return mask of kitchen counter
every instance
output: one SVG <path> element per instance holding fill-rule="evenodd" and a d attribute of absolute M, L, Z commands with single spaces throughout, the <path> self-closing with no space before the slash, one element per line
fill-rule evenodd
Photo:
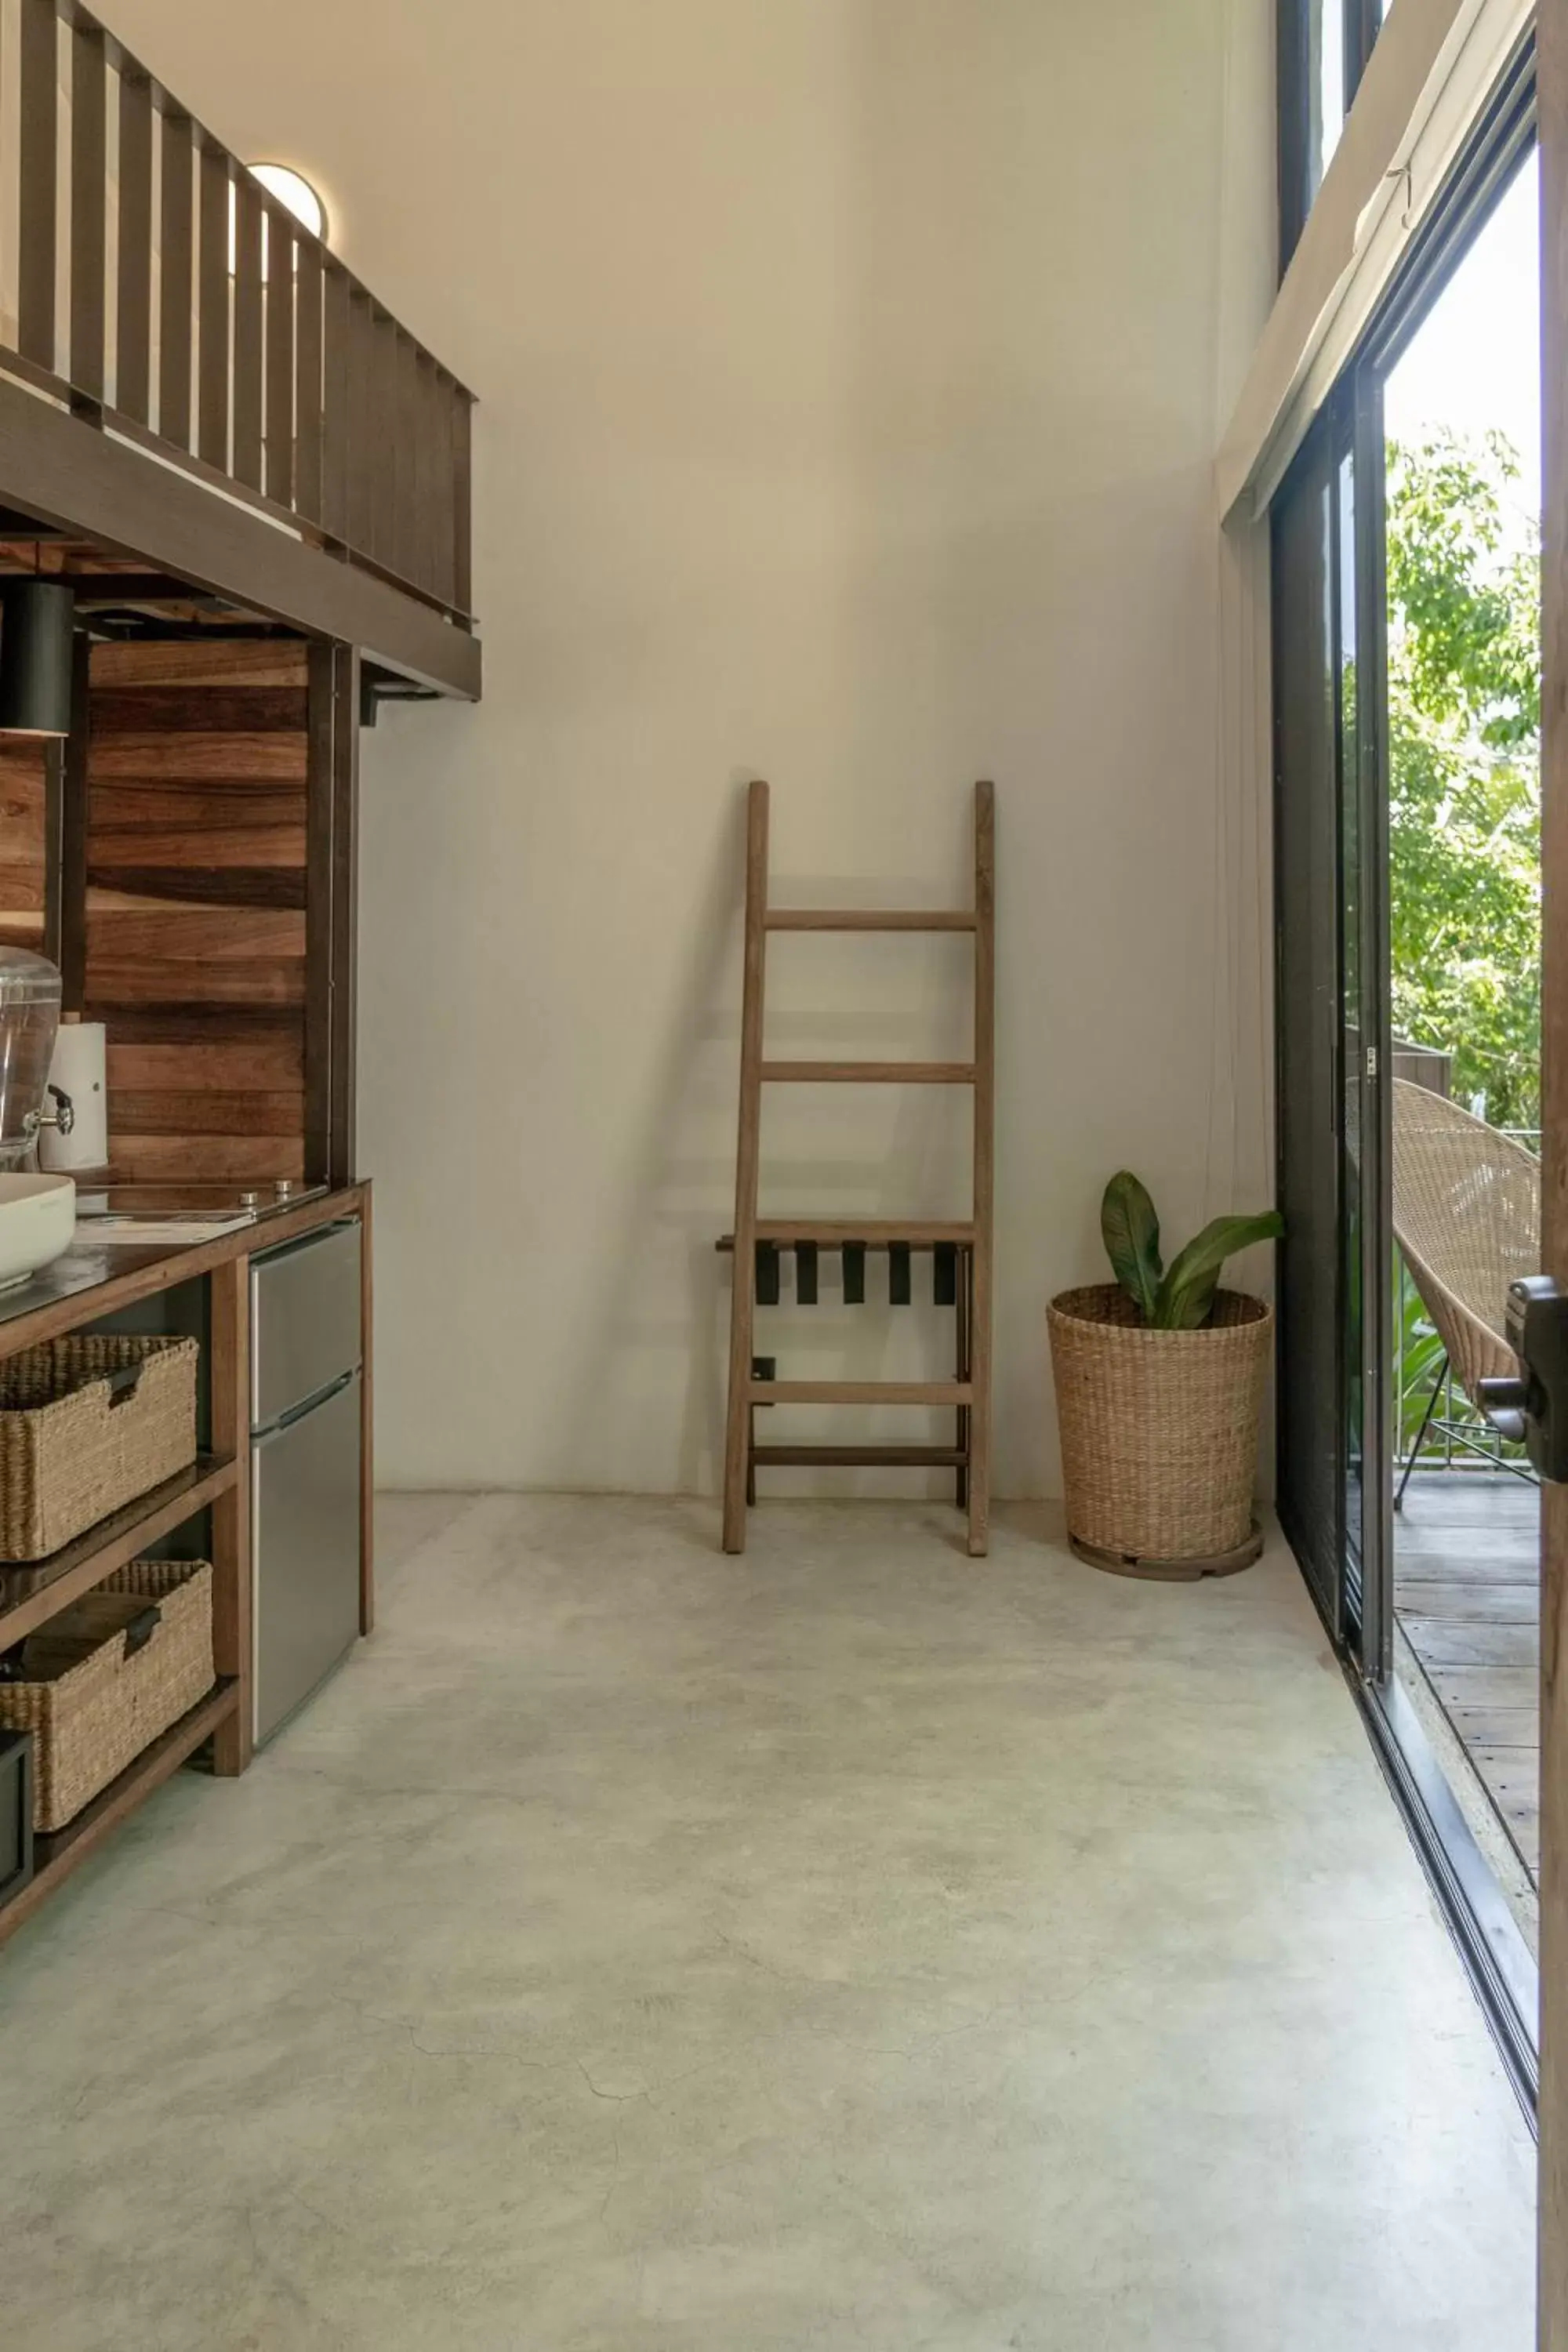
<path fill-rule="evenodd" d="M 176 1283 L 313 1229 L 337 1216 L 363 1213 L 368 1188 L 353 1185 L 334 1192 L 325 1187 L 294 1192 L 283 1199 L 265 1194 L 233 1230 L 213 1238 L 142 1243 L 93 1238 L 91 1218 L 79 1219 L 75 1242 L 66 1253 L 25 1283 L 0 1294 L 0 1358 L 91 1322 Z M 213 1216 L 238 1213 L 237 1195 L 231 1188 L 127 1188 L 96 1195 L 115 1213 L 163 1218 L 187 1213 Z"/>
<path fill-rule="evenodd" d="M 229 1184 L 96 1185 L 90 1178 L 77 1178 L 79 1210 L 83 1215 L 103 1212 L 120 1215 L 211 1217 L 232 1215 L 269 1216 L 327 1196 L 331 1188 L 325 1184 L 288 1183 L 244 1189 Z"/>

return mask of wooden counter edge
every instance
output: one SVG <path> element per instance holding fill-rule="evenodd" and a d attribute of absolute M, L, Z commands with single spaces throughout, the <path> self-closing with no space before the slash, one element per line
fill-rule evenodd
<path fill-rule="evenodd" d="M 0 1325 L 0 1360 L 81 1328 L 156 1293 L 208 1274 L 237 1259 L 247 1259 L 327 1224 L 353 1215 L 369 1225 L 371 1185 L 363 1181 L 247 1224 L 207 1242 L 171 1245 L 167 1255 L 122 1276 L 112 1276 L 61 1299 L 48 1301 Z"/>

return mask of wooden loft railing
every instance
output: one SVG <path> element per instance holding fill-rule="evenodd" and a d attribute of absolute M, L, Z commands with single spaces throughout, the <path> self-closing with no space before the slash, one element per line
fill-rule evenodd
<path fill-rule="evenodd" d="M 470 392 L 76 0 L 0 0 L 19 79 L 19 137 L 13 153 L 0 146 L 0 215 L 15 219 L 14 238 L 0 241 L 0 367 L 94 424 L 289 526 L 301 537 L 403 589 L 465 629 L 470 625 Z"/>

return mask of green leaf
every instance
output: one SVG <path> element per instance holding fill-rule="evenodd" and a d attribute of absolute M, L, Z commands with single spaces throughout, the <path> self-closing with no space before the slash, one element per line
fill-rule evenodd
<path fill-rule="evenodd" d="M 1389 838 L 1392 971 L 1395 1033 L 1453 1054 L 1452 1093 L 1461 1102 L 1484 1095 L 1488 1120 L 1501 1128 L 1540 1127 L 1541 957 L 1540 833 L 1541 562 L 1536 519 L 1520 505 L 1518 459 L 1502 436 L 1436 433 L 1391 448 L 1387 501 Z"/>
<path fill-rule="evenodd" d="M 1102 1201 L 1101 1230 L 1105 1246 L 1119 1284 L 1142 1312 L 1145 1321 L 1152 1323 L 1162 1268 L 1158 1219 L 1149 1192 L 1135 1175 L 1122 1170 L 1110 1181 Z"/>
<path fill-rule="evenodd" d="M 1258 1215 L 1234 1215 L 1215 1219 L 1178 1255 L 1161 1286 L 1151 1319 L 1158 1328 L 1197 1329 L 1208 1321 L 1220 1273 L 1228 1257 L 1259 1242 L 1279 1237 L 1284 1232 L 1283 1219 L 1277 1211 Z"/>

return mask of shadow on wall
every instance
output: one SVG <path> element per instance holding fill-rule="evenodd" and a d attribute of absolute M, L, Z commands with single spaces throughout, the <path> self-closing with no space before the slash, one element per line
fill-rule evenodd
<path fill-rule="evenodd" d="M 574 1373 L 555 1402 L 550 1445 L 570 1459 L 584 1429 L 617 1425 L 621 1412 L 635 1416 L 650 1358 L 667 1362 L 681 1393 L 674 1483 L 680 1491 L 714 1492 L 724 1442 L 728 1332 L 732 1261 L 714 1245 L 732 1225 L 743 923 L 745 782 L 738 772 L 718 799 L 700 908 L 658 1067 L 644 1076 L 648 1110 L 621 1177 L 627 1213 L 576 1337 Z M 764 1116 L 763 1211 L 963 1214 L 968 1201 L 969 1100 L 963 1096 L 959 1139 L 956 1098 L 933 1089 L 881 1089 L 859 1123 L 839 1089 L 788 1090 Z M 911 999 L 898 1001 L 899 972 L 874 970 L 909 942 L 868 942 L 864 976 L 882 981 L 860 1001 L 834 990 L 826 1010 L 814 971 L 841 941 L 809 940 L 772 942 L 766 1034 L 772 1050 L 804 1058 L 962 1056 L 972 1003 L 969 942 L 936 941 L 949 965 L 963 958 L 963 991 L 954 995 L 950 970 L 905 971 Z M 864 1310 L 836 1306 L 840 1264 L 831 1252 L 821 1267 L 821 1304 L 796 1313 L 791 1297 L 793 1265 L 786 1255 L 779 1324 L 759 1320 L 758 1351 L 788 1353 L 793 1376 L 914 1377 L 923 1363 L 939 1370 L 952 1341 L 952 1316 L 920 1301 L 890 1317 L 872 1272 Z M 773 865 L 774 903 L 909 904 L 934 898 L 929 880 L 783 875 Z M 879 1491 L 874 1473 L 831 1476 L 835 1492 Z M 952 793 L 954 835 L 969 848 L 968 793 Z M 690 1138 L 721 1131 L 728 1146 L 721 1155 L 693 1156 Z M 816 1418 L 791 1425 L 795 1435 L 844 1433 L 842 1424 Z M 941 902 L 966 903 L 969 872 L 956 858 L 954 886 Z M 872 1434 L 910 1436 L 907 1412 Z M 665 1276 L 647 1283 L 651 1259 L 665 1260 Z M 613 1462 L 601 1467 L 605 1484 L 617 1485 Z"/>
<path fill-rule="evenodd" d="M 732 1160 L 690 1154 L 689 1138 L 714 1132 L 713 1099 L 721 1069 L 739 1070 L 739 999 L 727 1020 L 717 1016 L 737 969 L 738 908 L 744 868 L 744 793 L 737 778 L 710 835 L 700 915 L 686 943 L 684 977 L 659 1063 L 647 1083 L 648 1113 L 624 1167 L 622 1197 L 629 1205 L 592 1297 L 584 1303 L 574 1376 L 557 1401 L 546 1454 L 551 1460 L 574 1460 L 583 1429 L 614 1424 L 605 1403 L 649 1350 L 685 1363 L 685 1397 L 679 1421 L 679 1462 L 672 1484 L 695 1492 L 723 1438 L 722 1365 L 710 1345 L 719 1262 L 714 1247 L 721 1228 L 690 1205 L 696 1200 L 722 1198 L 733 1181 Z M 687 1315 L 674 1332 L 663 1317 L 649 1322 L 637 1307 L 649 1259 L 668 1250 L 685 1255 Z M 606 1461 L 598 1483 L 617 1486 L 614 1461 Z"/>

